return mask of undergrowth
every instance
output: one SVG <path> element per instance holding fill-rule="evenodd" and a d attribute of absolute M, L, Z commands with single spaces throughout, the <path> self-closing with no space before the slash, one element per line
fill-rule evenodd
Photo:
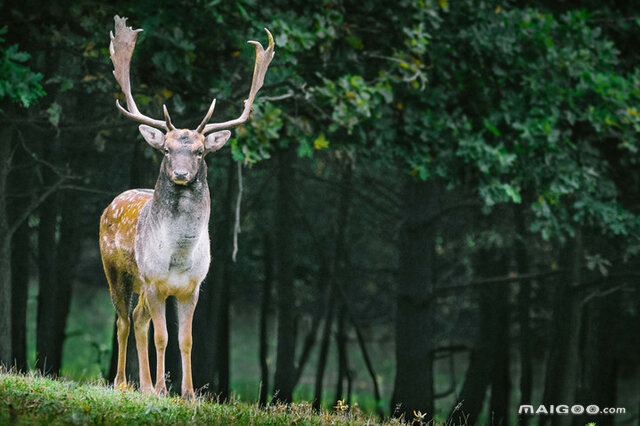
<path fill-rule="evenodd" d="M 53 379 L 36 374 L 12 374 L 0 372 L 0 424 L 98 424 L 113 425 L 136 424 L 213 424 L 288 425 L 292 424 L 331 425 L 381 424 L 379 419 L 362 413 L 357 406 L 353 407 L 341 404 L 332 411 L 324 410 L 318 414 L 314 412 L 310 403 L 295 403 L 291 405 L 271 404 L 263 408 L 256 405 L 236 401 L 220 404 L 203 396 L 197 397 L 195 401 L 187 401 L 179 397 L 162 397 L 144 394 L 132 389 L 115 390 L 103 381 L 82 384 L 76 382 Z M 384 424 L 400 423 L 397 419 Z"/>

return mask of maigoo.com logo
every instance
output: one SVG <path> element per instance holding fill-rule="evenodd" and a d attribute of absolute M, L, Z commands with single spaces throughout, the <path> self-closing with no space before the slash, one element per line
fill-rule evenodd
<path fill-rule="evenodd" d="M 591 415 L 600 414 L 622 414 L 626 413 L 626 409 L 622 407 L 605 408 L 601 409 L 598 405 L 592 404 L 585 407 L 582 405 L 577 404 L 571 406 L 562 404 L 560 405 L 540 405 L 536 408 L 532 405 L 522 405 L 519 407 L 518 414 L 523 415 L 565 415 L 569 414 L 576 415 L 587 414 Z"/>

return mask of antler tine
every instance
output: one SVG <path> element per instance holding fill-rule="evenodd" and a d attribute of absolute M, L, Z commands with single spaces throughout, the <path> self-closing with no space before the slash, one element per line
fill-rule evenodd
<path fill-rule="evenodd" d="M 117 99 L 115 104 L 121 112 L 127 117 L 144 124 L 157 128 L 165 130 L 172 130 L 169 126 L 170 120 L 163 121 L 153 119 L 140 113 L 131 94 L 130 77 L 130 64 L 138 33 L 144 30 L 140 29 L 134 30 L 126 25 L 127 18 L 122 18 L 117 15 L 114 16 L 115 26 L 115 35 L 110 31 L 110 57 L 114 66 L 113 73 L 121 88 L 126 98 L 127 109 L 123 108 Z M 168 117 L 167 113 L 164 117 Z"/>
<path fill-rule="evenodd" d="M 199 133 L 201 133 L 205 127 L 205 126 L 210 119 L 214 111 L 216 102 L 216 99 L 213 99 L 213 100 L 205 117 L 201 123 L 196 130 Z"/>
<path fill-rule="evenodd" d="M 249 96 L 244 102 L 244 109 L 239 118 L 221 123 L 206 124 L 200 133 L 205 134 L 213 131 L 232 128 L 239 126 L 246 122 L 249 116 L 253 102 L 257 93 L 264 83 L 264 79 L 269 65 L 273 58 L 275 45 L 273 37 L 269 30 L 265 28 L 267 34 L 269 39 L 269 44 L 266 51 L 258 41 L 250 41 L 247 43 L 254 44 L 256 51 L 256 58 L 254 68 L 253 78 Z M 209 120 L 207 116 L 203 123 Z M 213 112 L 211 107 L 209 113 Z"/>
<path fill-rule="evenodd" d="M 167 108 L 165 104 L 163 104 L 163 112 L 164 114 L 166 127 L 169 131 L 174 130 L 175 130 L 175 126 L 172 125 L 171 121 Z"/>

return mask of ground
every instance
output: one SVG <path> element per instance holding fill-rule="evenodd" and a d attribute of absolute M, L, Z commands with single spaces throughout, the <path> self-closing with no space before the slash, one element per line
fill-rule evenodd
<path fill-rule="evenodd" d="M 0 373 L 0 424 L 106 424 L 110 425 L 127 424 L 218 424 L 285 425 L 294 424 L 339 425 L 379 424 L 379 419 L 365 415 L 356 407 L 341 407 L 332 412 L 326 411 L 316 414 L 308 403 L 301 403 L 290 406 L 270 405 L 263 409 L 251 404 L 234 401 L 228 404 L 221 404 L 199 397 L 193 403 L 178 397 L 159 397 L 152 395 L 145 395 L 133 389 L 116 390 L 100 381 L 87 384 L 52 379 L 33 374 L 23 375 Z"/>

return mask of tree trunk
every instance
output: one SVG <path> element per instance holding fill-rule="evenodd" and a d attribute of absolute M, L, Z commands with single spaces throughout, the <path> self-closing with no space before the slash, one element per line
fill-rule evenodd
<path fill-rule="evenodd" d="M 297 364 L 292 386 L 296 386 L 302 376 L 304 369 L 310 358 L 322 320 L 325 310 L 324 305 L 315 307 L 312 318 L 312 322 L 310 328 L 305 337 Z M 317 290 L 314 296 L 318 300 L 322 294 L 326 294 L 326 288 L 328 285 L 326 277 L 330 276 L 326 258 L 325 256 L 321 256 L 318 260 L 320 264 L 318 270 Z"/>
<path fill-rule="evenodd" d="M 219 260 L 214 252 L 212 258 L 212 265 L 209 274 L 201 285 L 201 289 L 197 307 L 194 314 L 193 325 L 193 339 L 192 358 L 193 380 L 195 389 L 202 389 L 208 392 L 214 392 L 215 376 L 215 371 L 214 358 L 215 348 L 213 343 L 215 336 L 215 310 L 214 275 Z M 215 233 L 211 232 L 214 229 L 211 223 L 209 227 L 212 238 L 216 238 Z"/>
<path fill-rule="evenodd" d="M 28 225 L 25 221 L 16 231 L 13 235 L 12 242 L 12 264 L 11 268 L 12 272 L 12 301 L 11 305 L 12 309 L 12 349 L 13 353 L 12 357 L 15 368 L 19 371 L 27 371 L 26 325 L 26 320 L 29 282 L 29 266 L 30 246 L 29 242 L 30 236 Z"/>
<path fill-rule="evenodd" d="M 232 203 L 236 180 L 236 163 L 229 157 L 226 184 L 226 192 L 220 206 L 221 218 L 213 238 L 214 273 L 213 271 L 214 304 L 213 302 L 215 323 L 214 343 L 214 374 L 216 378 L 216 385 L 215 390 L 218 397 L 224 401 L 229 397 L 230 393 L 230 286 L 232 271 L 231 257 L 232 253 L 230 248 L 233 223 L 233 210 Z"/>
<path fill-rule="evenodd" d="M 0 326 L 0 364 L 10 367 L 13 363 L 11 358 L 12 354 L 11 315 L 12 317 L 11 306 L 11 238 L 7 230 L 8 227 L 1 222 L 7 222 L 3 219 L 0 219 L 0 283 L 2 287 L 2 291 L 0 305 L 2 316 Z M 2 209 L 2 203 L 0 200 L 0 209 Z"/>
<path fill-rule="evenodd" d="M 365 341 L 359 326 L 355 321 L 352 315 L 349 316 L 356 333 L 357 338 L 367 370 L 371 378 L 374 390 L 374 398 L 376 403 L 375 405 L 376 414 L 382 418 L 384 413 L 381 394 L 376 374 L 367 349 Z"/>
<path fill-rule="evenodd" d="M 487 389 L 491 386 L 492 396 L 486 424 L 506 424 L 507 418 L 509 385 L 508 364 L 508 350 L 509 346 L 508 325 L 508 292 L 504 286 L 495 283 L 477 288 L 479 308 L 479 328 L 471 355 L 464 382 L 456 404 L 461 403 L 458 413 L 454 407 L 449 420 L 458 423 L 464 418 L 468 424 L 475 424 L 480 416 L 486 396 Z M 496 275 L 504 275 L 507 271 L 506 258 L 486 250 L 481 250 L 477 255 L 476 272 L 479 277 L 486 277 Z"/>
<path fill-rule="evenodd" d="M 533 379 L 532 334 L 530 317 L 531 295 L 531 280 L 524 280 L 519 283 L 518 303 L 518 319 L 520 331 L 519 339 L 520 355 L 520 367 L 521 371 L 520 380 L 520 393 L 521 395 L 520 404 L 525 405 L 532 404 Z M 524 216 L 521 205 L 514 205 L 514 216 L 516 228 L 517 239 L 515 245 L 515 258 L 518 274 L 522 275 L 530 273 L 529 261 L 528 257 L 526 241 L 526 229 Z M 531 416 L 521 415 L 518 420 L 520 426 L 527 426 Z"/>
<path fill-rule="evenodd" d="M 56 276 L 53 282 L 56 287 L 55 294 L 49 293 L 50 298 L 46 303 L 50 305 L 47 310 L 49 317 L 47 321 L 49 338 L 48 349 L 44 349 L 47 359 L 51 359 L 51 363 L 47 362 L 44 366 L 54 374 L 58 374 L 62 363 L 63 346 L 65 338 L 65 331 L 72 293 L 72 286 L 78 255 L 79 240 L 78 235 L 78 223 L 81 211 L 78 207 L 78 198 L 74 193 L 68 192 L 60 195 L 63 200 L 61 212 L 60 238 L 55 250 L 55 269 Z"/>
<path fill-rule="evenodd" d="M 328 351 L 334 315 L 335 286 L 334 286 L 332 281 L 329 291 L 329 295 L 327 299 L 325 319 L 323 330 L 322 338 L 320 343 L 318 359 L 316 370 L 315 388 L 314 393 L 313 408 L 318 411 L 321 407 L 322 402 L 323 384 L 324 374 L 328 355 Z"/>
<path fill-rule="evenodd" d="M 11 126 L 3 126 L 0 135 L 0 363 L 9 366 L 13 364 L 12 355 L 12 310 L 11 303 L 12 299 L 11 284 L 11 236 L 9 232 L 8 214 L 7 207 L 7 178 L 10 167 L 10 154 L 12 130 Z"/>
<path fill-rule="evenodd" d="M 218 287 L 219 291 L 216 295 L 217 302 L 216 319 L 216 354 L 215 358 L 216 362 L 217 378 L 217 392 L 221 400 L 229 399 L 230 393 L 230 291 L 231 269 L 230 258 L 231 254 L 227 251 L 224 256 L 224 259 L 220 259 L 220 263 L 225 263 L 221 281 Z M 224 235 L 228 237 L 229 233 Z"/>
<path fill-rule="evenodd" d="M 267 402 L 267 395 L 269 387 L 269 370 L 267 362 L 268 352 L 267 336 L 268 328 L 268 312 L 271 302 L 271 292 L 273 277 L 273 266 L 271 240 L 269 234 L 265 232 L 264 243 L 264 272 L 263 291 L 261 303 L 259 334 L 259 355 L 261 375 L 261 379 L 259 393 L 259 406 L 264 407 Z"/>
<path fill-rule="evenodd" d="M 462 403 L 458 413 L 454 407 L 450 417 L 454 424 L 467 424 L 461 420 L 466 418 L 469 425 L 475 424 L 482 410 L 487 388 L 491 380 L 492 354 L 493 349 L 492 328 L 494 322 L 492 293 L 488 288 L 478 289 L 480 309 L 479 330 L 470 358 L 465 379 L 456 404 Z"/>
<path fill-rule="evenodd" d="M 314 406 L 316 410 L 321 408 L 323 388 L 323 382 L 335 311 L 336 300 L 341 300 L 338 296 L 338 287 L 345 278 L 344 267 L 348 254 L 346 245 L 348 218 L 351 199 L 351 185 L 353 169 L 353 163 L 348 162 L 343 165 L 344 169 L 341 180 L 341 187 L 339 205 L 336 218 L 337 226 L 333 261 L 327 300 L 325 320 L 316 375 Z M 341 387 L 344 374 L 344 369 L 338 375 L 339 394 L 343 393 Z M 343 315 L 342 322 L 338 327 L 344 327 L 344 307 L 342 303 L 338 303 L 341 307 Z M 339 362 L 339 367 L 345 368 L 345 358 Z"/>
<path fill-rule="evenodd" d="M 39 284 L 36 326 L 36 368 L 44 374 L 59 374 L 62 362 L 62 349 L 64 341 L 64 332 L 71 291 L 71 271 L 61 270 L 66 266 L 73 265 L 77 249 L 64 233 L 78 223 L 61 223 L 59 228 L 58 219 L 62 198 L 58 192 L 53 192 L 39 207 L 38 248 Z M 42 162 L 40 170 L 43 185 L 47 186 L 61 178 L 55 169 L 62 163 L 61 158 L 66 157 L 72 164 L 77 166 L 77 153 L 71 149 L 63 156 L 62 151 L 78 137 L 71 132 L 50 127 L 38 136 L 42 141 L 40 150 Z M 78 64 L 73 57 L 64 52 L 59 55 L 47 56 L 44 60 L 45 68 L 51 75 Z M 66 111 L 79 110 L 78 98 L 67 96 L 61 93 L 60 86 L 56 85 L 47 95 Z M 72 205 L 65 208 L 67 215 L 80 214 L 71 210 L 79 206 Z M 59 250 L 71 250 L 66 252 L 58 250 L 58 234 L 64 246 Z M 64 258 L 66 265 L 59 265 L 57 261 Z"/>
<path fill-rule="evenodd" d="M 38 248 L 39 286 L 37 312 L 36 339 L 36 368 L 44 374 L 58 374 L 61 366 L 61 351 L 58 351 L 58 340 L 64 337 L 51 332 L 50 324 L 55 320 L 57 308 L 56 303 L 60 303 L 60 292 L 57 281 L 56 261 L 57 257 L 56 252 L 57 245 L 56 241 L 58 214 L 58 194 L 53 194 L 39 207 Z M 42 158 L 52 164 L 56 163 L 54 159 L 55 151 L 59 149 L 59 143 L 57 140 L 51 143 L 43 143 Z M 57 175 L 48 167 L 43 165 L 42 170 L 43 182 L 47 183 L 55 181 Z"/>
<path fill-rule="evenodd" d="M 551 340 L 549 345 L 550 349 L 548 357 L 543 400 L 544 405 L 572 404 L 575 400 L 575 393 L 578 374 L 578 355 L 580 320 L 580 304 L 575 291 L 581 280 L 582 240 L 582 232 L 578 229 L 567 250 L 568 258 L 566 262 L 568 270 L 565 280 L 558 285 L 555 296 L 553 318 L 551 324 Z M 540 416 L 540 424 L 545 425 L 550 420 L 554 426 L 571 424 L 571 416 Z"/>
<path fill-rule="evenodd" d="M 492 354 L 493 359 L 491 389 L 490 412 L 490 423 L 497 426 L 508 424 L 509 414 L 510 377 L 509 370 L 510 363 L 509 356 L 509 345 L 510 341 L 509 336 L 510 315 L 509 304 L 509 291 L 510 287 L 507 285 L 498 285 L 494 294 L 493 305 L 495 319 L 493 328 L 494 338 L 494 343 Z"/>
<path fill-rule="evenodd" d="M 619 291 L 601 298 L 597 298 L 584 306 L 583 311 L 584 318 L 581 348 L 582 377 L 580 381 L 581 385 L 577 397 L 577 402 L 585 406 L 594 404 L 601 408 L 617 406 L 618 354 L 615 349 L 624 335 L 620 330 L 620 311 L 621 301 Z M 594 422 L 598 425 L 611 426 L 614 422 L 615 415 L 590 415 L 585 412 L 582 416 L 575 416 L 574 425 L 578 424 L 583 425 L 590 422 Z"/>
<path fill-rule="evenodd" d="M 435 231 L 425 223 L 426 218 L 436 214 L 439 208 L 435 183 L 411 180 L 406 183 L 404 191 L 404 221 L 401 227 L 399 242 L 399 272 L 396 302 L 396 372 L 393 395 L 391 403 L 391 411 L 394 416 L 402 416 L 408 421 L 414 418 L 413 412 L 427 413 L 428 418 L 432 418 L 434 413 L 433 397 L 432 352 L 433 302 L 432 298 L 435 255 Z"/>
<path fill-rule="evenodd" d="M 53 320 L 57 296 L 55 264 L 57 207 L 57 197 L 52 196 L 50 200 L 44 203 L 40 209 L 40 220 L 38 233 L 39 288 L 37 310 L 36 343 L 36 368 L 44 374 L 58 374 L 61 364 L 61 359 L 56 352 L 55 348 L 56 344 L 54 334 L 49 332 L 49 323 Z"/>
<path fill-rule="evenodd" d="M 349 376 L 350 376 L 346 343 L 346 309 L 343 302 L 339 303 L 336 339 L 336 343 L 338 359 L 338 375 L 336 385 L 336 392 L 334 402 L 336 402 L 343 399 L 343 383 L 346 378 L 348 387 L 350 382 Z"/>
<path fill-rule="evenodd" d="M 294 209 L 293 202 L 293 187 L 295 180 L 295 174 L 292 167 L 295 157 L 293 146 L 278 150 L 278 176 L 276 230 L 277 278 L 277 340 L 276 367 L 274 379 L 274 399 L 284 403 L 290 403 L 292 398 L 295 369 L 294 361 L 295 357 L 295 330 L 293 310 L 295 301 L 294 296 L 294 263 L 292 217 Z"/>
<path fill-rule="evenodd" d="M 38 239 L 39 276 L 40 282 L 38 300 L 37 333 L 37 352 L 36 367 L 44 373 L 58 375 L 61 367 L 66 324 L 70 305 L 75 268 L 78 258 L 79 237 L 78 226 L 82 212 L 78 204 L 79 200 L 76 192 L 55 193 L 41 205 Z M 55 166 L 61 148 L 60 137 L 72 142 L 77 135 L 64 133 L 63 136 L 55 137 L 52 144 L 43 143 L 43 158 Z M 75 171 L 82 168 L 83 161 L 77 152 L 68 148 L 67 158 Z M 46 165 L 42 170 L 43 182 L 49 184 L 60 178 Z M 58 214 L 60 214 L 60 222 L 58 225 Z"/>
<path fill-rule="evenodd" d="M 27 219 L 16 230 L 12 236 L 11 260 L 12 280 L 12 301 L 11 305 L 12 311 L 12 356 L 13 364 L 17 370 L 23 372 L 27 370 L 26 325 L 26 318 L 29 282 L 30 246 L 30 232 Z M 32 173 L 25 165 L 19 168 L 14 168 L 9 176 L 9 188 L 20 188 L 20 194 L 11 200 L 11 222 L 15 223 L 23 212 L 27 210 L 30 202 L 29 192 L 34 190 L 31 177 Z M 19 148 L 14 152 L 13 164 L 25 164 L 28 160 L 24 150 Z"/>

